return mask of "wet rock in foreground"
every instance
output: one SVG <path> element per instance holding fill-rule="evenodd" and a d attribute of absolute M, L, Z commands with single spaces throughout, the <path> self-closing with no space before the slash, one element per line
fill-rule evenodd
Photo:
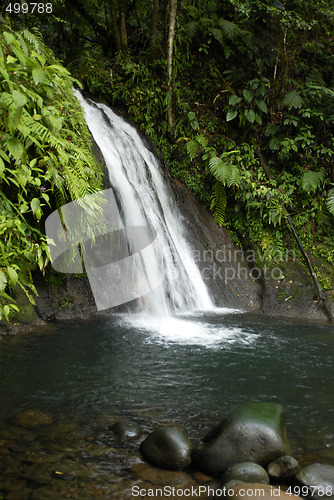
<path fill-rule="evenodd" d="M 140 451 L 144 459 L 151 464 L 165 469 L 174 470 L 180 470 L 190 465 L 191 461 L 192 444 L 182 431 L 175 427 L 161 427 L 154 430 L 140 445 Z"/>
<path fill-rule="evenodd" d="M 243 462 L 254 462 L 264 466 L 279 457 L 290 453 L 290 447 L 286 431 L 284 410 L 281 404 L 261 402 L 246 402 L 237 407 L 228 415 L 213 429 L 207 434 L 202 443 L 193 454 L 193 465 L 200 470 L 211 475 L 221 475 L 228 467 Z"/>
<path fill-rule="evenodd" d="M 280 457 L 272 462 L 267 466 L 267 471 L 269 475 L 273 480 L 278 481 L 290 480 L 298 473 L 299 467 L 298 461 L 288 455 Z"/>
<path fill-rule="evenodd" d="M 229 482 L 233 480 L 240 480 L 246 483 L 254 483 L 269 484 L 269 477 L 267 473 L 264 468 L 257 464 L 252 462 L 243 462 L 230 467 L 226 470 L 222 477 L 222 483 L 224 484 Z"/>
<path fill-rule="evenodd" d="M 308 488 L 308 496 L 317 499 L 328 500 L 329 498 L 334 499 L 334 466 L 332 465 L 315 463 L 306 467 L 299 472 L 296 477 L 296 482 L 301 488 L 306 487 Z"/>
<path fill-rule="evenodd" d="M 140 426 L 134 422 L 133 422 L 126 420 L 121 420 L 112 425 L 110 428 L 111 431 L 122 440 L 133 440 L 138 439 L 141 435 L 142 432 Z"/>

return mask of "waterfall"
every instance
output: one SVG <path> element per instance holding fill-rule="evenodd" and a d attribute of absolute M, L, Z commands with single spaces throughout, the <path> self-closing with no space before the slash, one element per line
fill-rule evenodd
<path fill-rule="evenodd" d="M 196 310 L 212 310 L 214 307 L 200 272 L 194 260 L 192 250 L 186 240 L 181 218 L 172 194 L 162 175 L 158 161 L 154 155 L 146 146 L 136 129 L 105 105 L 85 100 L 79 92 L 74 91 L 84 111 L 86 121 L 94 139 L 102 152 L 109 174 L 110 182 L 122 215 L 124 227 L 131 226 L 147 226 L 154 229 L 161 253 L 160 262 L 154 262 L 153 258 L 147 264 L 147 276 L 154 276 L 158 267 L 162 267 L 164 278 L 161 285 L 148 294 L 141 307 L 158 316 L 168 316 L 174 312 L 186 312 Z"/>

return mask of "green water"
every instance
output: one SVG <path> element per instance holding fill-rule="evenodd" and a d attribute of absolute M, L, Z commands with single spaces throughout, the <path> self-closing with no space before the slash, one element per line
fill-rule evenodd
<path fill-rule="evenodd" d="M 51 415 L 95 417 L 106 412 L 135 414 L 138 409 L 159 407 L 164 417 L 186 422 L 201 414 L 222 415 L 230 408 L 245 400 L 278 401 L 285 407 L 288 427 L 302 447 L 303 435 L 317 434 L 320 447 L 333 447 L 334 427 L 334 362 L 333 358 L 334 330 L 332 326 L 265 318 L 236 313 L 189 316 L 159 323 L 146 318 L 126 316 L 111 317 L 103 316 L 87 322 L 60 322 L 42 331 L 12 339 L 0 352 L 0 393 L 2 402 L 0 416 L 7 417 L 28 408 L 38 408 Z"/>
<path fill-rule="evenodd" d="M 316 462 L 334 463 L 334 362 L 333 357 L 334 331 L 332 326 L 296 321 L 288 321 L 222 311 L 211 315 L 198 314 L 160 321 L 138 316 L 100 316 L 88 321 L 58 322 L 27 334 L 3 341 L 0 346 L 0 498 L 17 498 L 21 500 L 106 499 L 131 499 L 133 484 L 149 487 L 169 484 L 176 480 L 167 471 L 160 471 L 158 475 L 142 462 L 138 449 L 140 440 L 122 443 L 111 431 L 110 426 L 121 418 L 131 419 L 141 426 L 144 436 L 157 425 L 181 424 L 194 444 L 231 408 L 246 400 L 280 402 L 285 408 L 288 433 L 292 444 L 293 455 L 305 464 Z M 17 416 L 26 410 L 46 414 L 49 420 L 46 425 L 36 423 L 31 416 L 23 425 Z M 202 484 L 195 471 L 182 472 L 182 484 Z"/>

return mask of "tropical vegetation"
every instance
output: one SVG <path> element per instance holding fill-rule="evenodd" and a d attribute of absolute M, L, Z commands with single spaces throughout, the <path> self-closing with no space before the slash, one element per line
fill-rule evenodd
<path fill-rule="evenodd" d="M 48 243 L 42 223 L 53 207 L 60 207 L 68 200 L 80 198 L 101 187 L 101 174 L 90 151 L 90 139 L 78 101 L 73 97 L 72 86 L 75 81 L 44 44 L 38 31 L 26 31 L 14 32 L 7 26 L 2 29 L 0 37 L 0 72 L 1 76 L 0 117 L 0 235 L 0 289 L 1 293 L 0 316 L 8 319 L 13 312 L 18 310 L 15 300 L 15 288 L 21 288 L 33 304 L 36 291 L 31 273 L 37 267 L 43 273 L 50 259 Z"/>

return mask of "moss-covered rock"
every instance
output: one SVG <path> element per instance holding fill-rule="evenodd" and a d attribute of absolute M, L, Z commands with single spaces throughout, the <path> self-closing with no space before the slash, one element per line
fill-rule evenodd
<path fill-rule="evenodd" d="M 283 407 L 277 403 L 255 402 L 247 402 L 237 407 L 204 437 L 202 444 L 193 452 L 193 463 L 200 470 L 212 475 L 221 475 L 228 467 L 243 462 L 254 462 L 264 466 L 278 457 L 289 453 L 290 447 L 286 431 L 284 411 Z"/>

